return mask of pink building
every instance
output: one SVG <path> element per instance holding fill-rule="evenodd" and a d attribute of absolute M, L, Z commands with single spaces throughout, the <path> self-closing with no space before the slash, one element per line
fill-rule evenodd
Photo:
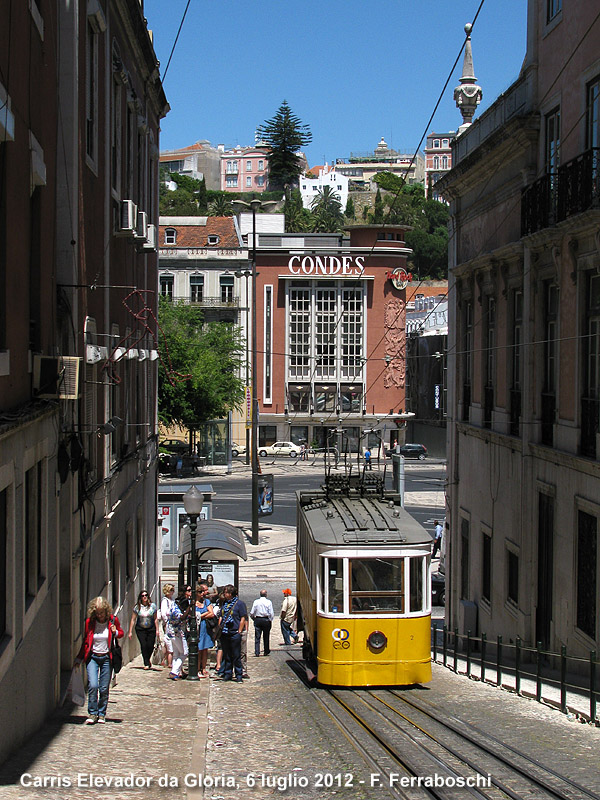
<path fill-rule="evenodd" d="M 427 144 L 424 150 L 425 160 L 425 195 L 431 199 L 443 201 L 435 187 L 435 183 L 451 169 L 452 165 L 452 152 L 451 145 L 452 141 L 456 135 L 455 131 L 441 133 L 430 133 L 427 137 Z"/>
<path fill-rule="evenodd" d="M 245 147 L 237 146 L 235 149 L 221 150 L 221 190 L 231 192 L 250 192 L 261 193 L 266 190 L 268 181 L 268 163 L 267 159 L 268 147 Z"/>

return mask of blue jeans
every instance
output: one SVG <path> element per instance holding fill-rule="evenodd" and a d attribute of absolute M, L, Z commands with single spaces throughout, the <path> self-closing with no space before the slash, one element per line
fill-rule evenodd
<path fill-rule="evenodd" d="M 292 632 L 292 628 L 291 623 L 287 622 L 282 619 L 280 625 L 281 623 L 281 629 L 284 641 L 286 645 L 292 645 L 292 636 L 296 642 L 297 638 Z"/>
<path fill-rule="evenodd" d="M 88 679 L 88 713 L 92 716 L 96 716 L 105 717 L 108 703 L 110 678 L 112 669 L 109 654 L 104 655 L 93 655 L 86 666 Z"/>
<path fill-rule="evenodd" d="M 232 679 L 234 672 L 236 678 L 242 679 L 243 669 L 241 659 L 241 635 L 237 632 L 232 635 L 222 634 L 221 639 L 223 650 L 223 677 L 225 680 Z"/>

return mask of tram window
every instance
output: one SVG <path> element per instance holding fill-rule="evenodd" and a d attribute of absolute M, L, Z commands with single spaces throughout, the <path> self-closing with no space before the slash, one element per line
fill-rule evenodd
<path fill-rule="evenodd" d="M 423 590 L 424 560 L 422 557 L 414 557 L 409 559 L 410 577 L 410 612 L 423 611 L 423 600 L 424 594 Z"/>
<path fill-rule="evenodd" d="M 343 568 L 343 559 L 327 559 L 328 579 L 328 611 L 331 613 L 344 613 L 344 591 Z"/>
<path fill-rule="evenodd" d="M 376 558 L 374 559 L 352 559 L 350 563 L 351 587 L 351 610 L 355 613 L 404 613 L 404 558 Z"/>

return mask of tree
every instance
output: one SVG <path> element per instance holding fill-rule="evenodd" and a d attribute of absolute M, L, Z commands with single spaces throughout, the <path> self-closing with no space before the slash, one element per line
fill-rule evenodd
<path fill-rule="evenodd" d="M 337 232 L 343 229 L 344 219 L 341 203 L 330 186 L 324 186 L 317 194 L 312 202 L 311 207 L 313 218 L 313 232 Z"/>
<path fill-rule="evenodd" d="M 177 424 L 187 426 L 210 419 L 221 418 L 231 409 L 241 407 L 244 395 L 243 385 L 239 376 L 243 349 L 241 329 L 230 324 L 216 322 L 205 324 L 201 310 L 196 307 L 180 302 L 174 302 L 161 297 L 159 303 L 159 341 L 158 410 L 160 422 L 166 425 Z"/>
<path fill-rule="evenodd" d="M 313 220 L 311 212 L 303 206 L 301 195 L 299 189 L 294 189 L 286 199 L 283 210 L 285 217 L 285 228 L 286 232 L 306 232 L 312 230 L 313 226 Z"/>
<path fill-rule="evenodd" d="M 419 279 L 447 279 L 448 265 L 448 240 L 447 225 L 449 217 L 448 205 L 425 197 L 423 185 L 417 184 L 408 185 L 398 176 L 388 172 L 376 174 L 373 180 L 377 183 L 379 188 L 387 192 L 384 202 L 389 208 L 385 219 L 388 224 L 403 224 L 413 228 L 406 233 L 406 244 L 413 249 L 411 265 Z"/>
<path fill-rule="evenodd" d="M 378 188 L 376 195 L 374 206 L 374 210 L 370 217 L 370 223 L 375 224 L 383 223 L 384 219 L 384 205 L 382 197 L 380 188 Z"/>
<path fill-rule="evenodd" d="M 226 194 L 220 194 L 208 203 L 208 216 L 232 216 L 233 214 L 232 197 Z"/>
<path fill-rule="evenodd" d="M 170 216 L 193 216 L 206 214 L 206 189 L 204 179 L 197 180 L 185 175 L 181 175 L 177 173 L 171 173 L 161 168 L 159 188 L 159 211 L 161 215 Z M 177 183 L 177 187 L 174 191 L 165 186 L 165 181 L 171 181 Z"/>
<path fill-rule="evenodd" d="M 356 216 L 355 205 L 352 196 L 349 195 L 344 214 L 347 219 L 354 220 Z"/>
<path fill-rule="evenodd" d="M 269 165 L 269 190 L 284 190 L 287 186 L 291 187 L 297 184 L 302 170 L 301 162 L 296 153 L 312 141 L 312 135 L 308 126 L 302 123 L 298 117 L 293 114 L 285 99 L 274 117 L 266 121 L 257 128 L 257 135 L 269 145 L 270 151 L 267 157 Z"/>

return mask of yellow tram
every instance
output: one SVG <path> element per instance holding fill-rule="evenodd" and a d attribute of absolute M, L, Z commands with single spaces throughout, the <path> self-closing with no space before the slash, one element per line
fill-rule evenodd
<path fill-rule="evenodd" d="M 383 480 L 378 476 L 330 476 L 321 490 L 297 492 L 297 592 L 304 629 L 303 657 L 320 684 L 353 687 L 404 685 L 427 682 L 431 679 L 430 629 L 431 625 L 431 597 L 430 574 L 431 538 L 425 529 L 401 507 L 398 495 L 385 494 Z"/>

